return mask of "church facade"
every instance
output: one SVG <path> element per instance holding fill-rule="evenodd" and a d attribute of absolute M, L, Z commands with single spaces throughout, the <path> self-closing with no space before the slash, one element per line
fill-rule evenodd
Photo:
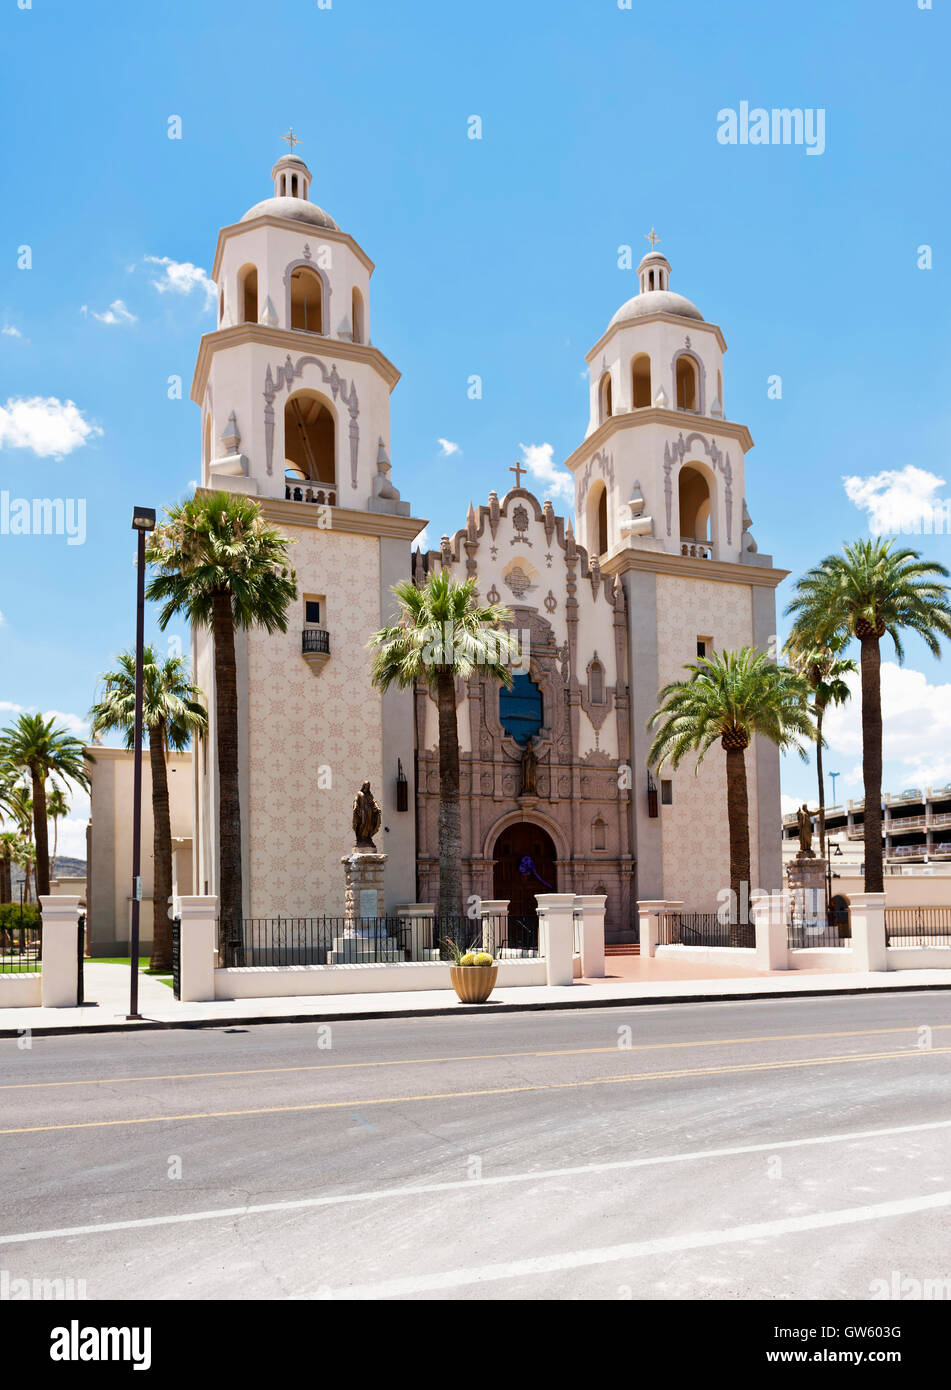
<path fill-rule="evenodd" d="M 392 584 L 442 568 L 477 579 L 480 595 L 511 608 L 523 655 L 509 690 L 482 679 L 458 684 L 464 893 L 512 902 L 512 911 L 531 914 L 536 891 L 605 892 L 609 935 L 631 937 L 637 898 L 679 899 L 687 910 L 711 910 L 729 873 L 724 768 L 717 758 L 654 780 L 647 769 L 648 723 L 659 690 L 702 652 L 775 641 L 775 587 L 785 575 L 755 549 L 745 502 L 745 456 L 752 443 L 748 430 L 724 414 L 723 333 L 669 285 L 670 264 L 654 249 L 640 262 L 638 293 L 618 310 L 589 354 L 590 412 L 584 439 L 565 461 L 575 480 L 574 517 L 564 517 L 520 484 L 470 507 L 464 527 L 426 554 L 412 547 L 424 524 L 393 484 L 388 401 L 400 374 L 371 339 L 370 258 L 309 196 L 311 173 L 299 157 L 287 154 L 273 168 L 274 193 L 220 233 L 212 274 L 219 289 L 218 324 L 201 342 L 191 395 L 202 411 L 202 488 L 246 492 L 290 539 L 300 598 L 286 634 L 238 633 L 243 878 L 246 917 L 341 915 L 353 791 L 369 779 L 382 809 L 386 908 L 438 899 L 438 758 L 436 705 L 425 689 L 381 695 L 371 687 L 367 639 L 394 614 Z M 779 760 L 776 750 L 756 743 L 748 754 L 754 887 L 780 886 Z M 215 731 L 213 725 L 194 759 L 195 891 L 217 893 Z M 211 637 L 192 634 L 193 672 L 214 710 Z"/>

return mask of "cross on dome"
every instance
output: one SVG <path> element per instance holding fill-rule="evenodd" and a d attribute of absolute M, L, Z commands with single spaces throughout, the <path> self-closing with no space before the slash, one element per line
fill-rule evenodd
<path fill-rule="evenodd" d="M 301 141 L 294 134 L 292 125 L 287 133 L 280 138 L 288 142 L 290 153 L 292 156 L 294 152 L 294 146 Z"/>

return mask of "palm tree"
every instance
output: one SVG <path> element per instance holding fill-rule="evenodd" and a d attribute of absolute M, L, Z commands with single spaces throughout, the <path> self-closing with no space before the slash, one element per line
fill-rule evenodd
<path fill-rule="evenodd" d="M 222 942 L 240 943 L 242 936 L 241 820 L 238 757 L 237 685 L 234 630 L 260 627 L 269 633 L 287 631 L 287 607 L 297 596 L 296 577 L 288 562 L 289 540 L 262 518 L 258 504 L 245 495 L 221 493 L 198 495 L 167 510 L 168 519 L 152 533 L 146 556 L 154 571 L 146 596 L 163 603 L 159 621 L 163 631 L 174 616 L 182 615 L 196 627 L 210 629 L 214 639 L 215 698 L 218 776 L 220 933 Z"/>
<path fill-rule="evenodd" d="M 153 936 L 150 969 L 163 972 L 171 968 L 171 927 L 166 906 L 172 891 L 172 844 L 167 765 L 168 750 L 184 751 L 195 736 L 202 736 L 207 730 L 207 716 L 201 691 L 189 682 L 185 658 L 171 655 L 163 662 L 157 657 L 151 644 L 143 650 L 143 726 L 149 734 L 153 831 Z M 136 653 L 127 651 L 119 656 L 117 669 L 104 673 L 102 695 L 90 712 L 93 735 L 121 730 L 127 748 L 134 748 L 134 729 Z"/>
<path fill-rule="evenodd" d="M 786 650 L 792 665 L 807 681 L 812 691 L 817 732 L 816 755 L 818 786 L 818 821 L 820 857 L 826 858 L 825 810 L 825 796 L 823 762 L 824 742 L 822 732 L 824 716 L 827 707 L 844 705 L 852 696 L 846 677 L 857 670 L 855 662 L 840 655 L 845 645 L 845 638 L 837 637 L 824 644 L 813 644 L 799 648 L 793 640 L 787 641 Z"/>
<path fill-rule="evenodd" d="M 13 863 L 20 864 L 25 856 L 27 843 L 17 831 L 1 831 L 0 836 L 0 903 L 12 902 L 12 874 L 11 867 Z"/>
<path fill-rule="evenodd" d="M 900 664 L 905 657 L 900 635 L 903 628 L 918 634 L 935 657 L 941 653 L 940 636 L 951 637 L 951 609 L 948 586 L 940 581 L 947 578 L 950 571 L 909 548 L 893 549 L 894 541 L 876 538 L 845 545 L 842 554 L 831 555 L 801 577 L 786 613 L 796 615 L 790 641 L 826 644 L 838 635 L 859 640 L 862 701 L 863 766 L 865 790 L 864 817 L 865 887 L 868 892 L 884 892 L 882 824 L 882 770 L 881 637 L 890 634 Z"/>
<path fill-rule="evenodd" d="M 51 871 L 54 878 L 56 875 L 56 863 L 58 851 L 58 822 L 67 816 L 69 811 L 69 803 L 65 791 L 57 786 L 53 786 L 47 795 L 47 812 L 48 818 L 53 824 L 53 835 L 54 839 L 51 863 Z"/>
<path fill-rule="evenodd" d="M 24 901 L 30 901 L 30 882 L 34 858 L 32 842 L 33 824 L 33 802 L 27 787 L 21 781 L 13 784 L 7 795 L 6 803 L 9 813 L 17 827 L 18 836 L 24 847 L 19 857 L 14 855 L 12 860 L 25 870 L 24 891 Z"/>
<path fill-rule="evenodd" d="M 0 761 L 9 767 L 29 774 L 32 788 L 34 838 L 36 854 L 36 884 L 38 897 L 49 894 L 50 878 L 46 781 L 49 776 L 89 789 L 89 779 L 85 764 L 91 757 L 85 753 L 82 742 L 62 728 L 57 728 L 52 717 L 47 720 L 40 714 L 21 714 L 16 723 L 0 732 Z"/>
<path fill-rule="evenodd" d="M 439 852 L 439 915 L 444 919 L 459 915 L 462 899 L 459 794 L 459 752 L 456 707 L 456 681 L 479 673 L 509 686 L 512 681 L 510 667 L 519 657 L 518 640 L 502 627 L 513 617 L 504 605 L 479 603 L 475 577 L 458 583 L 447 570 L 431 573 L 422 587 L 408 580 L 393 587 L 400 609 L 388 625 L 373 634 L 368 645 L 375 650 L 372 681 L 383 692 L 394 684 L 403 690 L 423 683 L 437 701 L 439 725 L 440 795 L 438 826 Z"/>
<path fill-rule="evenodd" d="M 697 772 L 711 746 L 718 740 L 726 755 L 727 808 L 730 850 L 730 887 L 732 892 L 731 945 L 743 945 L 736 908 L 750 884 L 749 811 L 745 752 L 756 735 L 766 738 L 782 751 L 795 747 L 805 759 L 800 739 L 815 739 L 816 732 L 808 705 L 809 687 L 799 674 L 772 661 L 765 653 L 748 646 L 736 652 L 716 653 L 684 668 L 691 673 L 688 679 L 669 684 L 658 693 L 658 707 L 648 722 L 648 730 L 659 725 L 648 755 L 648 764 L 660 770 L 667 761 L 676 769 L 689 752 L 697 753 Z"/>

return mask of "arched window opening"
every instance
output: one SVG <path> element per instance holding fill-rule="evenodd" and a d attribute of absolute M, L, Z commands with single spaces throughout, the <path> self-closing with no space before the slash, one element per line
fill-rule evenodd
<path fill-rule="evenodd" d="M 224 292 L 222 288 L 219 294 L 218 309 L 218 322 L 220 326 L 223 322 L 224 310 Z"/>
<path fill-rule="evenodd" d="M 611 376 L 609 372 L 604 372 L 599 385 L 599 423 L 603 423 L 606 419 L 610 418 L 613 412 L 613 397 Z"/>
<path fill-rule="evenodd" d="M 511 688 L 500 687 L 499 698 L 499 720 L 504 732 L 521 746 L 525 746 L 541 730 L 543 723 L 543 703 L 541 690 L 529 674 L 516 674 Z"/>
<path fill-rule="evenodd" d="M 250 264 L 245 266 L 239 271 L 238 282 L 239 291 L 238 296 L 238 302 L 242 312 L 242 322 L 258 323 L 258 287 L 257 270 L 254 265 Z"/>
<path fill-rule="evenodd" d="M 649 289 L 652 290 L 655 288 L 654 279 L 654 271 L 650 270 L 648 278 Z"/>
<path fill-rule="evenodd" d="M 352 340 L 356 343 L 364 343 L 366 339 L 365 332 L 364 303 L 362 295 L 358 288 L 354 288 L 352 294 Z"/>
<path fill-rule="evenodd" d="M 635 356 L 632 365 L 632 403 L 634 408 L 642 408 L 651 406 L 651 370 L 650 357 L 643 353 Z"/>
<path fill-rule="evenodd" d="M 607 824 L 600 816 L 594 820 L 592 827 L 592 849 L 595 851 L 604 851 L 607 847 Z"/>
<path fill-rule="evenodd" d="M 296 197 L 298 196 L 298 175 L 293 173 L 291 181 L 291 196 Z"/>
<path fill-rule="evenodd" d="M 598 556 L 606 554 L 608 547 L 607 491 L 602 487 L 601 493 L 598 503 L 597 522 Z"/>
<path fill-rule="evenodd" d="M 603 665 L 599 660 L 594 660 L 589 669 L 589 700 L 591 704 L 600 705 L 605 704 L 605 673 Z"/>
<path fill-rule="evenodd" d="M 335 422 L 333 414 L 325 401 L 312 391 L 300 391 L 291 396 L 286 403 L 284 415 L 285 431 L 285 477 L 294 480 L 306 480 L 335 485 Z"/>
<path fill-rule="evenodd" d="M 680 536 L 682 540 L 710 542 L 711 502 L 710 492 L 706 477 L 699 470 L 688 465 L 682 468 L 679 477 Z"/>
<path fill-rule="evenodd" d="M 323 332 L 323 286 L 320 277 L 314 270 L 301 266 L 294 269 L 291 274 L 291 328 L 319 334 Z"/>
<path fill-rule="evenodd" d="M 677 359 L 676 366 L 676 395 L 678 408 L 694 412 L 698 410 L 697 389 L 697 376 L 696 365 L 690 357 L 682 356 Z"/>

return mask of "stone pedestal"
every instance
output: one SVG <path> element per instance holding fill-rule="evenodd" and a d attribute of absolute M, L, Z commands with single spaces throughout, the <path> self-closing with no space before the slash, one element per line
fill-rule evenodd
<path fill-rule="evenodd" d="M 824 931 L 827 925 L 826 902 L 827 860 L 801 854 L 786 865 L 786 873 L 788 888 L 792 901 L 793 920 L 818 934 Z"/>
<path fill-rule="evenodd" d="M 385 925 L 384 870 L 388 855 L 358 845 L 341 861 L 344 867 L 346 888 L 345 905 L 345 927 L 342 935 L 335 938 L 328 958 L 330 964 L 354 964 L 405 960 L 405 954 L 396 938 L 390 938 Z"/>

